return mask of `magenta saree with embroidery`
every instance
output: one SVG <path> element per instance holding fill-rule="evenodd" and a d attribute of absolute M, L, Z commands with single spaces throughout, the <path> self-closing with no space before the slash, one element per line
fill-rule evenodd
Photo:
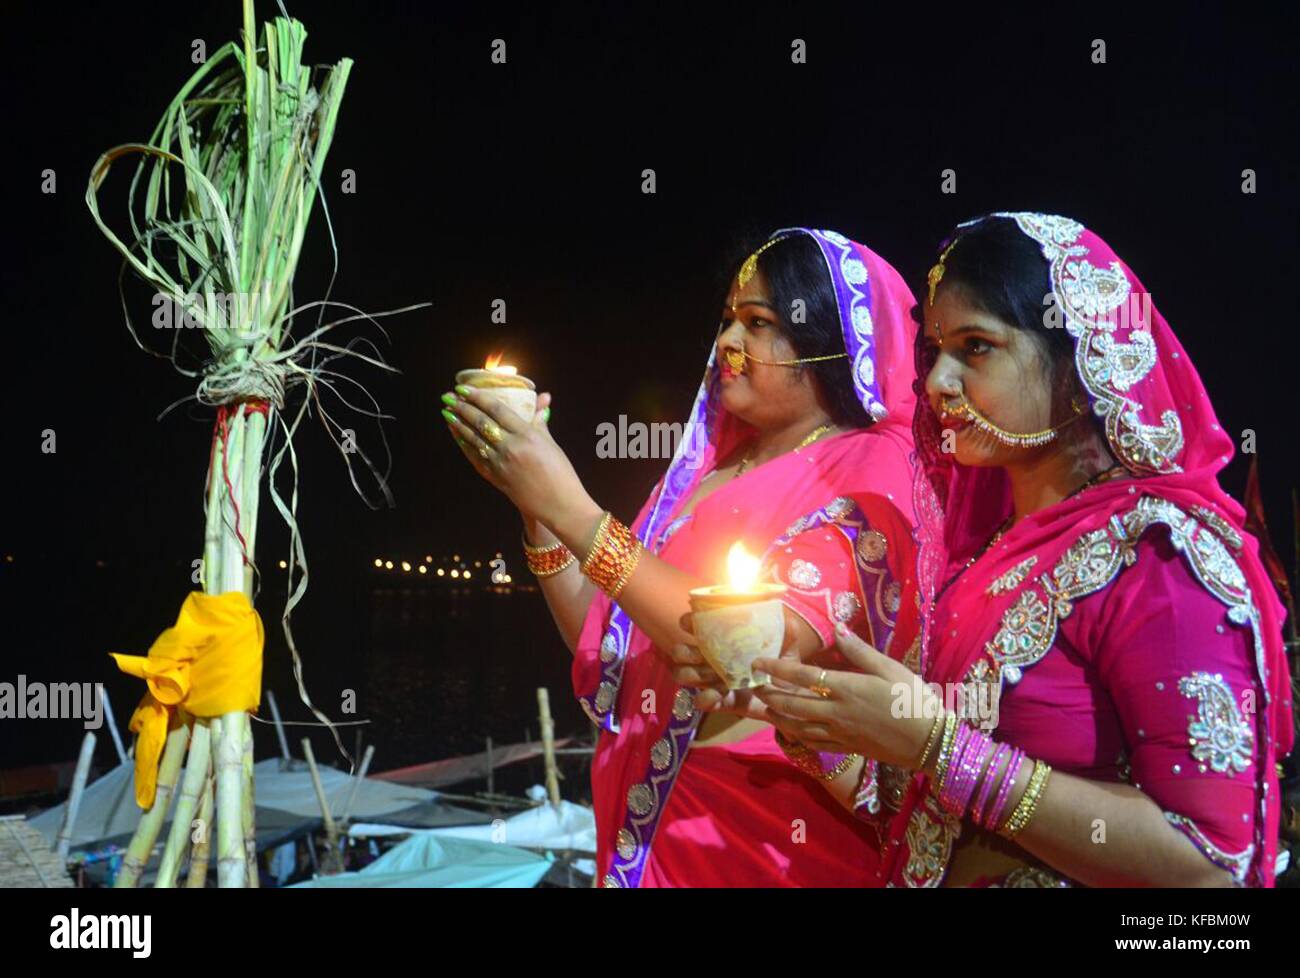
<path fill-rule="evenodd" d="M 688 438 L 632 525 L 651 553 L 706 580 L 722 580 L 726 551 L 737 539 L 764 558 L 765 576 L 789 584 L 786 604 L 832 645 L 834 622 L 843 621 L 887 651 L 902 656 L 918 632 L 911 516 L 913 365 L 912 295 L 899 275 L 873 252 L 833 232 L 792 229 L 817 241 L 834 285 L 856 392 L 875 423 L 868 428 L 843 432 L 762 464 L 706 496 L 685 519 L 680 515 L 703 478 L 754 431 L 720 406 L 718 373 L 712 355 L 690 419 L 707 435 L 703 450 L 694 459 L 687 454 Z M 580 633 L 573 669 L 575 692 L 601 732 L 591 774 L 597 824 L 599 877 L 605 886 L 858 886 L 879 883 L 879 840 L 872 827 L 848 814 L 818 783 L 795 767 L 777 747 L 771 727 L 738 742 L 691 749 L 699 719 L 690 691 L 676 686 L 669 667 L 618 605 L 598 595 Z"/>
<path fill-rule="evenodd" d="M 1258 556 L 1258 542 L 1243 530 L 1244 510 L 1219 487 L 1217 475 L 1234 451 L 1190 360 L 1134 274 L 1099 237 L 1066 217 L 1023 213 L 1003 216 L 1038 243 L 1049 267 L 1050 287 L 1076 346 L 1075 367 L 1115 456 L 1135 478 L 1100 484 L 1025 518 L 963 572 L 962 568 L 1012 512 L 1005 471 L 962 466 L 940 451 L 940 424 L 927 403 L 917 403 L 914 432 L 924 476 L 917 481 L 918 577 L 923 604 L 922 671 L 928 682 L 984 685 L 1000 692 L 993 736 L 1083 779 L 1129 782 L 1150 796 L 1205 857 L 1230 872 L 1237 884 L 1273 885 L 1280 798 L 1274 762 L 1292 747 L 1291 695 L 1281 635 L 1282 607 Z M 943 814 L 919 776 L 899 804 L 885 852 L 894 885 L 940 886 L 959 836 L 974 829 Z M 1069 885 L 1069 881 L 1042 867 L 1026 867 L 991 885 Z M 918 344 L 917 374 L 929 373 L 933 354 Z"/>

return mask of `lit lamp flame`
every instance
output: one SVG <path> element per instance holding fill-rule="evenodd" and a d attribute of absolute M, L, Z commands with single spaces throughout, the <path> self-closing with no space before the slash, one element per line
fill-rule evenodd
<path fill-rule="evenodd" d="M 503 351 L 491 354 L 485 362 L 485 370 L 500 374 L 513 375 L 517 375 L 517 367 L 510 365 L 501 365 L 501 361 L 503 357 Z"/>
<path fill-rule="evenodd" d="M 728 553 L 727 560 L 728 577 L 731 588 L 737 591 L 745 591 L 752 590 L 754 585 L 757 581 L 761 568 L 761 560 L 748 552 L 740 541 L 733 544 Z"/>

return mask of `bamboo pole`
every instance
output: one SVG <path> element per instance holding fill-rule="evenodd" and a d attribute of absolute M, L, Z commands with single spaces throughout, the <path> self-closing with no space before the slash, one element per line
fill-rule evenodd
<path fill-rule="evenodd" d="M 66 861 L 77 816 L 86 782 L 88 777 L 96 742 L 95 733 L 87 731 L 83 740 L 74 777 L 66 806 L 63 820 L 57 836 L 56 853 L 61 862 Z"/>
<path fill-rule="evenodd" d="M 115 888 L 129 888 L 137 886 L 146 866 L 164 822 L 183 762 L 190 733 L 189 724 L 183 721 L 168 733 L 159 770 L 154 802 L 150 809 L 143 813 L 114 884 Z"/>
<path fill-rule="evenodd" d="M 546 787 L 551 804 L 558 808 L 561 801 L 558 782 L 559 775 L 555 752 L 554 724 L 550 710 L 548 689 L 544 687 L 538 687 L 537 694 L 545 770 Z"/>
<path fill-rule="evenodd" d="M 211 762 L 211 734 L 208 720 L 196 718 L 193 725 L 188 758 L 170 829 L 161 859 L 155 888 L 172 888 L 176 886 L 181 864 L 190 845 L 194 818 L 203 792 L 207 787 Z M 207 823 L 202 821 L 201 826 L 206 831 Z"/>
<path fill-rule="evenodd" d="M 186 888 L 205 888 L 210 854 L 212 819 L 214 809 L 213 798 L 215 786 L 211 771 L 211 758 L 209 754 L 209 769 L 204 781 L 199 804 L 199 822 L 197 838 L 192 837 L 193 845 Z"/>
<path fill-rule="evenodd" d="M 358 774 L 355 778 L 340 820 L 341 824 L 345 826 L 349 823 L 351 815 L 359 789 L 367 775 L 369 767 L 373 758 L 375 751 L 374 745 L 369 745 L 366 749 Z"/>
<path fill-rule="evenodd" d="M 121 736 L 117 726 L 110 699 L 102 683 L 97 683 L 96 687 L 102 702 L 105 722 L 109 729 L 120 763 L 126 764 L 128 760 Z"/>
<path fill-rule="evenodd" d="M 308 764 L 314 788 L 322 814 L 328 849 L 322 868 L 323 874 L 330 875 L 341 871 L 337 843 L 338 831 L 330 811 L 310 742 L 306 737 L 302 741 L 303 754 Z"/>
<path fill-rule="evenodd" d="M 282 758 L 281 770 L 287 769 L 291 761 L 291 756 L 284 727 L 278 707 L 277 701 L 273 690 L 267 689 L 266 694 L 275 726 Z"/>

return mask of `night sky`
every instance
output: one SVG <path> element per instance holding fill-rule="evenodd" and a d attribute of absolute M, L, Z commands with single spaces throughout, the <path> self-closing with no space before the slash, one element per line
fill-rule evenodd
<path fill-rule="evenodd" d="M 342 462 L 317 424 L 300 433 L 300 514 L 313 580 L 300 614 L 343 627 L 373 557 L 504 550 L 519 578 L 518 516 L 471 472 L 449 439 L 437 409 L 456 372 L 499 348 L 555 397 L 552 429 L 598 501 L 629 521 L 666 462 L 596 459 L 596 425 L 609 420 L 682 421 L 691 403 L 713 334 L 722 261 L 739 235 L 797 224 L 837 229 L 882 253 L 917 286 L 953 223 L 993 210 L 1030 209 L 1066 213 L 1102 234 L 1142 279 L 1196 363 L 1227 430 L 1255 429 L 1274 543 L 1292 568 L 1290 493 L 1296 483 L 1294 289 L 1296 279 L 1295 10 L 1190 3 L 1180 15 L 1126 5 L 967 5 L 963 14 L 929 4 L 733 6 L 713 16 L 699 6 L 506 8 L 493 3 L 297 2 L 286 4 L 307 26 L 310 61 L 356 60 L 327 164 L 327 192 L 340 256 L 334 298 L 374 311 L 429 301 L 432 307 L 386 320 L 390 342 L 371 330 L 400 377 L 352 368 L 389 413 L 396 509 L 373 512 L 354 494 Z M 124 327 L 118 294 L 118 257 L 91 221 L 83 199 L 90 166 L 105 148 L 146 137 L 191 71 L 191 41 L 202 37 L 210 53 L 239 34 L 239 2 L 8 5 L 0 81 L 4 117 L 2 275 L 6 340 L 0 552 L 17 558 L 0 572 L 9 659 L 89 655 L 147 640 L 173 618 L 201 543 L 210 413 L 191 405 L 155 421 L 163 407 L 193 391 L 193 382 L 138 350 Z M 278 617 L 288 534 L 264 499 L 259 543 L 266 617 Z M 298 302 L 322 295 L 332 266 L 325 223 L 317 210 L 295 286 Z M 122 226 L 130 168 L 118 166 L 100 195 L 108 219 Z M 103 599 L 103 575 L 142 582 L 130 605 Z M 148 290 L 133 282 L 126 296 L 148 335 Z M 1247 470 L 1239 455 L 1223 480 L 1239 496 Z M 957 194 L 940 193 L 940 171 L 956 170 Z M 507 64 L 490 63 L 492 39 L 507 41 Z M 807 41 L 807 64 L 791 64 L 792 39 Z M 1258 193 L 1241 193 L 1243 168 L 1257 171 Z M 340 193 L 341 170 L 356 171 L 356 194 Z M 656 170 L 657 194 L 642 194 L 641 171 Z M 1106 40 L 1107 64 L 1091 62 L 1093 38 Z M 57 194 L 41 193 L 41 172 L 56 170 Z M 57 453 L 41 453 L 42 430 L 56 431 Z M 496 298 L 507 302 L 507 324 L 490 321 Z M 362 446 L 374 446 L 373 428 L 356 419 Z"/>

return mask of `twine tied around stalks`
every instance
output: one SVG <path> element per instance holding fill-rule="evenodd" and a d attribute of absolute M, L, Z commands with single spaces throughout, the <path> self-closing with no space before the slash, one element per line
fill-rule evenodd
<path fill-rule="evenodd" d="M 230 404 L 244 400 L 271 404 L 282 411 L 285 400 L 286 378 L 289 373 L 283 364 L 253 359 L 234 360 L 225 358 L 215 361 L 204 370 L 195 396 L 199 403 L 223 408 Z"/>

